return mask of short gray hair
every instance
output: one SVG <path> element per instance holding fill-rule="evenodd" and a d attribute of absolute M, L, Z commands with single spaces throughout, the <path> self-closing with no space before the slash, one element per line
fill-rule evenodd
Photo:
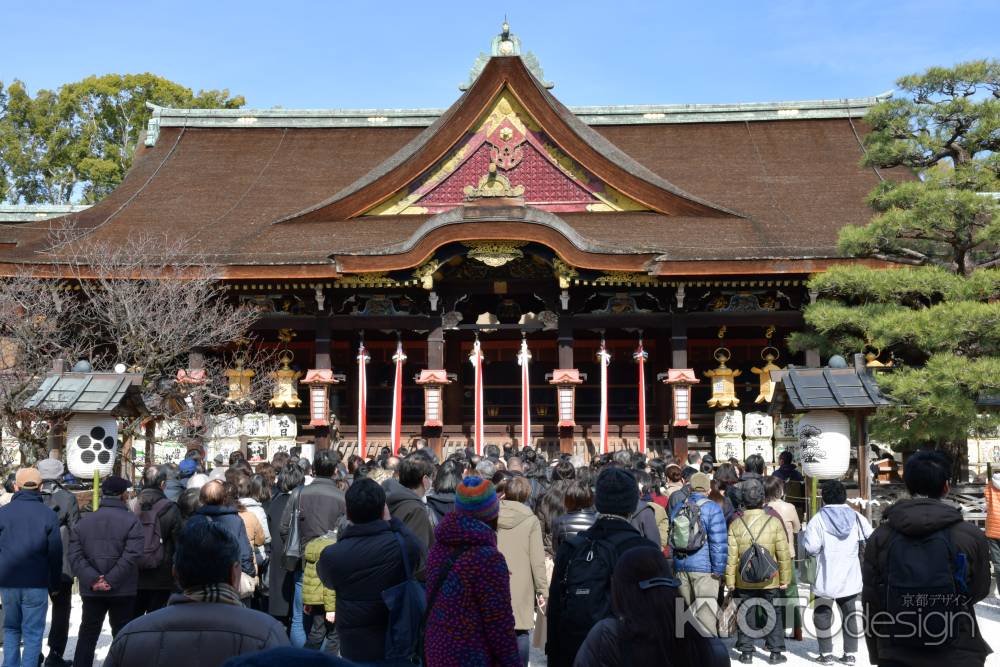
<path fill-rule="evenodd" d="M 497 467 L 491 460 L 484 458 L 476 465 L 476 472 L 480 474 L 483 479 L 490 480 L 494 477 L 497 471 Z"/>

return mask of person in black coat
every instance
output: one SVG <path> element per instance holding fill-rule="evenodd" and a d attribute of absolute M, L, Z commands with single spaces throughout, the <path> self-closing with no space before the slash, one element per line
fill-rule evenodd
<path fill-rule="evenodd" d="M 588 485 L 578 480 L 572 480 L 567 488 L 564 503 L 568 513 L 559 516 L 553 521 L 552 530 L 552 547 L 555 552 L 561 543 L 592 527 L 597 519 L 597 513 L 593 506 L 593 492 Z"/>
<path fill-rule="evenodd" d="M 133 618 L 138 582 L 138 560 L 143 551 L 144 537 L 140 521 L 125 503 L 126 492 L 132 485 L 122 477 L 108 476 L 101 485 L 102 498 L 99 510 L 83 515 L 72 531 L 70 543 L 70 560 L 73 571 L 79 579 L 79 587 L 83 603 L 81 624 L 73 662 L 76 667 L 92 667 L 96 645 L 106 616 L 110 617 L 113 637 Z"/>
<path fill-rule="evenodd" d="M 388 516 L 385 491 L 371 479 L 360 479 L 352 485 L 346 495 L 347 513 L 350 524 L 341 534 L 337 542 L 323 550 L 316 570 L 324 586 L 336 590 L 336 624 L 341 643 L 341 653 L 345 659 L 365 663 L 374 663 L 384 659 L 388 612 L 381 596 L 381 592 L 406 580 L 402 554 L 397 535 L 401 538 L 413 569 L 422 550 L 420 542 L 399 520 Z"/>
<path fill-rule="evenodd" d="M 266 510 L 269 531 L 272 538 L 271 547 L 271 565 L 268 570 L 269 586 L 268 613 L 278 619 L 288 628 L 290 621 L 291 605 L 294 595 L 294 573 L 285 568 L 282 560 L 285 550 L 285 540 L 280 529 L 282 516 L 290 501 L 291 493 L 303 483 L 304 477 L 301 468 L 293 464 L 287 464 L 278 473 L 277 478 L 278 492 L 271 501 Z"/>
<path fill-rule="evenodd" d="M 158 567 L 150 569 L 140 569 L 135 611 L 135 618 L 165 607 L 169 597 L 175 586 L 172 570 L 174 553 L 178 535 L 184 523 L 178 505 L 167 498 L 164 491 L 168 478 L 168 465 L 147 467 L 143 476 L 143 490 L 139 493 L 137 512 L 155 512 L 159 524 L 160 536 L 163 542 L 163 559 Z"/>
<path fill-rule="evenodd" d="M 63 554 L 57 515 L 44 505 L 39 490 L 42 480 L 38 470 L 24 467 L 16 473 L 15 492 L 10 502 L 0 509 L 0 595 L 7 616 L 4 626 L 4 664 L 20 664 L 21 639 L 24 644 L 24 664 L 29 664 L 40 655 L 45 627 L 45 615 L 49 592 L 58 589 L 62 575 Z M 16 612 L 21 620 L 18 628 L 11 622 Z"/>
<path fill-rule="evenodd" d="M 429 550 L 434 544 L 434 531 L 427 505 L 423 502 L 423 497 L 432 486 L 436 468 L 426 455 L 421 452 L 417 452 L 408 456 L 400 462 L 398 471 L 400 480 L 390 479 L 383 483 L 387 503 L 391 516 L 404 524 L 410 532 L 418 538 L 423 546 L 419 564 L 416 567 L 419 579 L 423 581 L 425 561 Z"/>
<path fill-rule="evenodd" d="M 239 547 L 240 564 L 242 572 L 252 577 L 256 576 L 256 565 L 253 552 L 244 522 L 240 517 L 236 507 L 225 504 L 227 500 L 227 495 L 224 483 L 218 480 L 213 480 L 204 485 L 200 492 L 200 500 L 202 505 L 188 521 L 188 525 L 197 523 L 212 522 L 217 523 L 233 536 Z"/>
<path fill-rule="evenodd" d="M 63 658 L 68 638 L 73 595 L 72 590 L 74 576 L 69 561 L 69 544 L 71 530 L 79 520 L 80 512 L 76 496 L 63 488 L 59 481 L 63 476 L 65 471 L 63 463 L 57 459 L 48 458 L 38 462 L 37 467 L 42 479 L 41 494 L 43 503 L 55 512 L 59 523 L 59 530 L 63 548 L 63 569 L 58 588 L 49 595 L 52 606 L 52 617 L 47 641 L 49 653 L 45 661 L 45 667 L 67 667 L 70 663 Z"/>

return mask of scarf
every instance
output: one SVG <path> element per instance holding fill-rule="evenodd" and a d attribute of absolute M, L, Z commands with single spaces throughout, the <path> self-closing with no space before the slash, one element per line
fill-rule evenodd
<path fill-rule="evenodd" d="M 242 607 L 242 602 L 236 589 L 229 585 L 224 583 L 220 583 L 185 589 L 182 594 L 184 597 L 193 602 L 229 604 Z"/>

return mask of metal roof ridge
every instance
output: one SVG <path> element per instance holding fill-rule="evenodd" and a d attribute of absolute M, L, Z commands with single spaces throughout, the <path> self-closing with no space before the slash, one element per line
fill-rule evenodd
<path fill-rule="evenodd" d="M 785 101 L 694 104 L 643 104 L 567 107 L 587 124 L 641 124 L 789 119 L 860 117 L 871 106 L 892 97 L 892 90 L 878 95 L 850 98 Z M 312 127 L 428 126 L 446 110 L 438 108 L 344 108 L 190 109 L 163 107 L 147 103 L 153 110 L 150 129 L 183 125 L 190 127 Z"/>

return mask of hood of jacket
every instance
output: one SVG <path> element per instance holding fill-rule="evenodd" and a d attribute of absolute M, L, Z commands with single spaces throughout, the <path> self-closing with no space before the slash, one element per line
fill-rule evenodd
<path fill-rule="evenodd" d="M 488 525 L 476 519 L 458 512 L 451 512 L 445 516 L 438 525 L 435 531 L 435 545 L 444 545 L 450 548 L 486 546 L 496 548 L 497 541 L 496 534 Z"/>
<path fill-rule="evenodd" d="M 138 500 L 141 510 L 150 510 L 154 504 L 166 498 L 165 494 L 158 488 L 152 487 L 154 488 L 144 488 L 138 495 Z"/>
<path fill-rule="evenodd" d="M 846 504 L 824 506 L 821 511 L 825 525 L 830 533 L 839 539 L 846 539 L 852 532 L 858 521 L 856 512 Z"/>
<path fill-rule="evenodd" d="M 386 494 L 386 501 L 389 506 L 390 510 L 401 503 L 408 501 L 412 501 L 422 503 L 421 497 L 411 490 L 402 485 L 397 479 L 391 478 L 385 482 L 384 487 Z"/>
<path fill-rule="evenodd" d="M 195 513 L 213 517 L 228 515 L 237 515 L 238 512 L 237 508 L 230 506 L 210 505 L 206 505 L 199 508 Z"/>
<path fill-rule="evenodd" d="M 426 503 L 439 515 L 442 516 L 450 512 L 454 509 L 455 501 L 455 493 L 443 493 L 431 492 L 425 496 Z"/>
<path fill-rule="evenodd" d="M 498 528 L 506 530 L 513 529 L 525 521 L 534 516 L 531 510 L 522 502 L 507 500 L 501 500 L 498 522 Z"/>
<path fill-rule="evenodd" d="M 898 501 L 885 511 L 885 520 L 892 529 L 909 536 L 918 537 L 924 536 L 963 521 L 963 517 L 960 510 L 939 500 L 927 498 L 912 498 Z"/>
<path fill-rule="evenodd" d="M 254 498 L 247 497 L 245 498 L 240 498 L 239 501 L 245 509 L 250 510 L 254 508 L 259 508 L 263 509 L 261 504 L 258 500 Z"/>

